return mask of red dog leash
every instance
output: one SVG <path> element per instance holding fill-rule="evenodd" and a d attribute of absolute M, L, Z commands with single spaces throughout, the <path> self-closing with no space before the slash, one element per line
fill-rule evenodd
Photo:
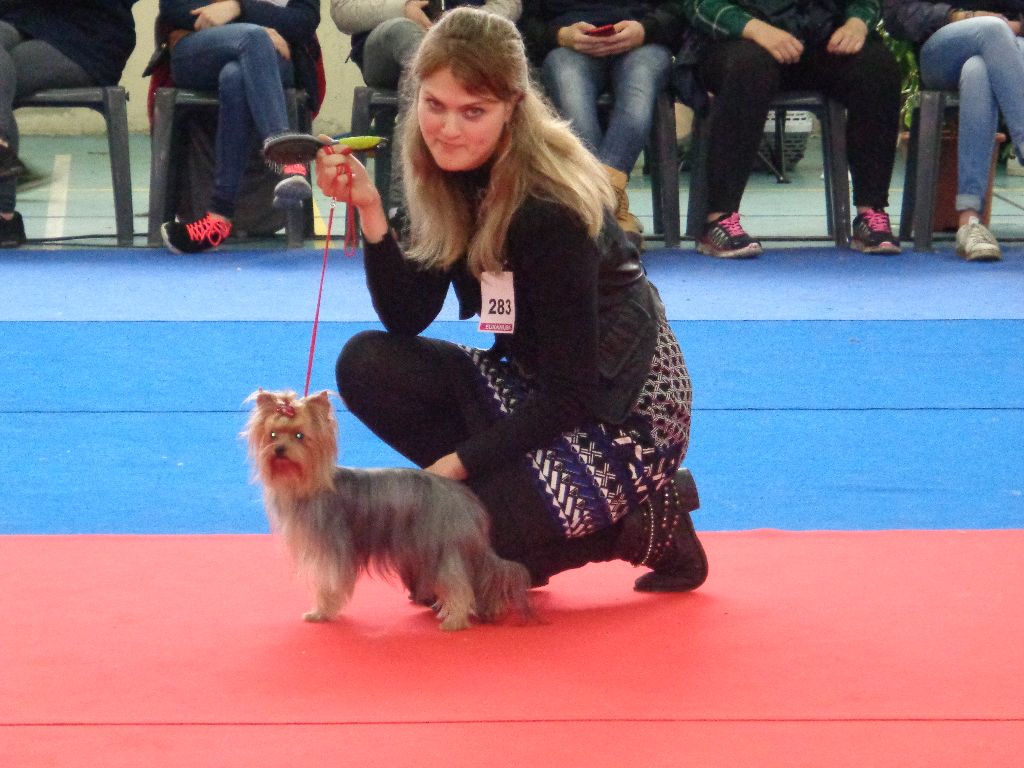
<path fill-rule="evenodd" d="M 328 260 L 336 199 L 332 197 L 326 234 L 319 288 L 313 325 L 308 360 L 304 391 L 304 397 L 308 396 L 313 365 L 323 290 Z M 355 210 L 352 204 L 352 172 L 350 167 L 346 164 L 341 167 L 348 178 L 346 206 L 346 224 L 344 244 L 344 253 L 348 258 L 355 255 L 358 243 L 355 221 Z M 351 148 L 342 146 L 341 152 L 346 155 L 351 153 Z M 327 147 L 326 151 L 331 154 L 331 147 Z"/>

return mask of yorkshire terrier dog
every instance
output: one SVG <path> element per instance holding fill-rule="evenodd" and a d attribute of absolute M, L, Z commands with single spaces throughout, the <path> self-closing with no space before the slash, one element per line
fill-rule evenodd
<path fill-rule="evenodd" d="M 283 536 L 300 572 L 309 577 L 315 589 L 316 605 L 302 617 L 313 622 L 332 620 L 349 600 L 360 572 L 399 576 L 415 602 L 433 606 L 444 630 L 468 629 L 471 615 L 484 622 L 497 620 L 512 606 L 527 618 L 531 613 L 527 592 L 531 581 L 527 569 L 520 564 L 500 558 L 489 546 L 489 521 L 480 500 L 462 483 L 415 469 L 355 469 L 336 466 L 338 429 L 328 391 L 301 398 L 291 391 L 275 392 L 259 390 L 246 400 L 256 402 L 244 431 L 254 468 L 254 477 L 263 484 L 265 508 L 273 527 Z"/>

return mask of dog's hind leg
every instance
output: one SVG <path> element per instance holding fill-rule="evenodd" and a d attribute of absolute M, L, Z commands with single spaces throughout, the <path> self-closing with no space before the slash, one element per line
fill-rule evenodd
<path fill-rule="evenodd" d="M 470 574 L 460 555 L 456 552 L 449 552 L 443 556 L 438 568 L 435 585 L 438 601 L 436 605 L 437 617 L 441 621 L 440 628 L 447 631 L 462 630 L 470 627 L 470 615 L 474 613 L 475 603 Z"/>

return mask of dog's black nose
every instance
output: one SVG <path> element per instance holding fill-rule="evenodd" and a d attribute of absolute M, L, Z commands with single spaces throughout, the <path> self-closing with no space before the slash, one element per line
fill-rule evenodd
<path fill-rule="evenodd" d="M 281 445 L 277 445 L 274 449 L 275 455 L 279 457 L 284 455 L 286 452 L 285 446 Z"/>

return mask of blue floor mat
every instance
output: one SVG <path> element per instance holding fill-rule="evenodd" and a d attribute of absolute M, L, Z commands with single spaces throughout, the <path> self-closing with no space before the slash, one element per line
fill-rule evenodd
<path fill-rule="evenodd" d="M 757 260 L 728 261 L 701 256 L 692 250 L 651 250 L 643 259 L 668 308 L 669 319 L 734 320 L 851 319 L 1008 319 L 1024 317 L 1024 248 L 1007 248 L 1002 262 L 967 264 L 946 247 L 935 253 L 904 253 L 897 257 L 879 257 L 828 248 L 773 248 Z M 310 321 L 314 315 L 323 251 L 221 251 L 190 260 L 160 250 L 32 251 L 21 249 L 0 258 L 0 320 L 172 320 L 176 321 L 237 320 Z M 329 262 L 321 318 L 338 321 L 371 321 L 376 318 L 365 289 L 361 257 L 346 258 L 335 252 Z M 454 302 L 448 301 L 442 319 L 456 319 Z"/>
<path fill-rule="evenodd" d="M 1017 321 L 965 321 L 705 322 L 674 322 L 693 372 L 695 407 L 689 465 L 694 470 L 704 501 L 700 527 L 721 530 L 769 527 L 796 529 L 948 528 L 1022 527 L 1024 520 L 1020 452 L 1024 423 L 1024 339 Z M 0 323 L 8 362 L 0 403 L 8 429 L 0 446 L 4 491 L 0 505 L 0 533 L 120 533 L 253 532 L 266 530 L 258 490 L 247 483 L 246 451 L 237 436 L 247 417 L 243 399 L 257 386 L 302 388 L 309 340 L 309 323 L 251 322 L 32 323 Z M 358 466 L 406 464 L 350 416 L 342 412 L 341 462 Z M 333 358 L 347 337 L 369 324 L 331 322 L 321 327 L 312 388 L 333 388 Z M 432 334 L 468 343 L 481 342 L 472 323 L 437 323 Z"/>

